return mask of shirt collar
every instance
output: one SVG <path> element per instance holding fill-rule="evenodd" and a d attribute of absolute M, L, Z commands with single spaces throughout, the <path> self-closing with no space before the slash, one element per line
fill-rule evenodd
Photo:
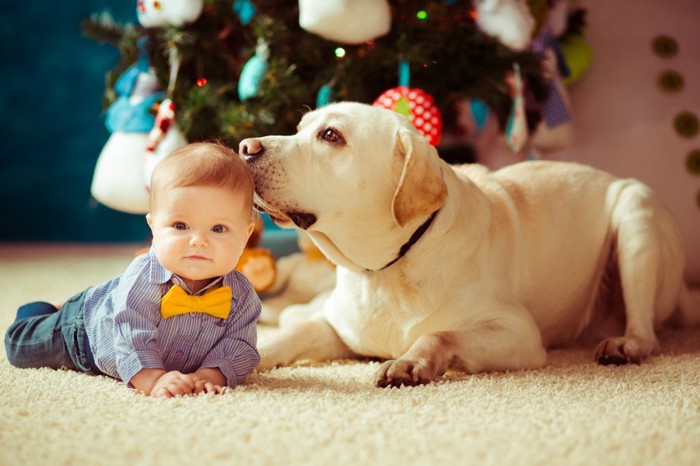
<path fill-rule="evenodd" d="M 161 265 L 157 258 L 156 258 L 153 246 L 152 245 L 148 253 L 150 265 L 149 267 L 150 281 L 156 284 L 164 284 L 173 281 L 182 287 L 189 293 L 189 291 L 183 280 L 178 276 Z M 216 284 L 222 281 L 222 286 L 230 286 L 235 300 L 236 298 L 236 284 L 232 277 L 233 273 L 229 273 L 221 277 L 217 278 L 200 291 L 197 295 L 201 295 Z"/>

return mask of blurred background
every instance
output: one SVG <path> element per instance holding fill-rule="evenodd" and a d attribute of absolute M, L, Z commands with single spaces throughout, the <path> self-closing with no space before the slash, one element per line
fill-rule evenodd
<path fill-rule="evenodd" d="M 105 74 L 119 59 L 119 51 L 115 48 L 83 37 L 80 23 L 94 13 L 108 8 L 120 21 L 136 21 L 135 2 L 111 0 L 68 0 L 63 2 L 3 2 L 0 6 L 0 49 L 3 71 L 0 75 L 0 110 L 3 114 L 0 129 L 0 241 L 139 242 L 148 241 L 149 233 L 144 217 L 125 213 L 105 207 L 91 197 L 90 188 L 97 158 L 110 134 L 105 127 L 102 103 L 105 85 Z"/>
<path fill-rule="evenodd" d="M 471 147 L 468 157 L 495 168 L 530 158 L 579 161 L 607 170 L 618 176 L 639 178 L 656 190 L 678 219 L 688 257 L 687 276 L 700 283 L 700 136 L 698 132 L 700 100 L 700 1 L 688 0 L 617 2 L 591 0 L 563 3 L 586 9 L 585 64 L 569 63 L 577 74 L 575 81 L 563 84 L 563 104 L 570 114 L 560 131 L 544 132 L 526 151 L 512 151 L 498 131 L 492 135 L 475 107 L 446 115 L 442 145 L 446 151 L 458 147 Z M 84 37 L 80 23 L 96 13 L 108 11 L 116 22 L 138 24 L 135 0 L 69 0 L 61 2 L 3 2 L 0 8 L 0 32 L 3 72 L 0 76 L 0 242 L 145 243 L 151 238 L 143 216 L 112 209 L 94 199 L 90 191 L 97 160 L 111 134 L 106 128 L 103 104 L 107 72 L 120 62 L 119 48 Z M 268 223 L 264 238 L 272 238 L 277 230 Z M 278 2 L 274 5 L 293 8 L 298 2 Z"/>

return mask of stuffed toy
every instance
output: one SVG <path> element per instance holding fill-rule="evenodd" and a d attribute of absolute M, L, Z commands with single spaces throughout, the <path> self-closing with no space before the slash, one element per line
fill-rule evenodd
<path fill-rule="evenodd" d="M 347 44 L 360 44 L 385 35 L 389 32 L 391 25 L 391 9 L 387 0 L 299 0 L 299 23 L 301 28 L 329 40 Z"/>
<path fill-rule="evenodd" d="M 136 63 L 127 69 L 115 83 L 115 91 L 118 97 L 106 112 L 105 124 L 111 135 L 97 160 L 91 187 L 91 194 L 99 202 L 113 209 L 129 213 L 142 214 L 147 212 L 149 195 L 144 181 L 143 155 L 148 143 L 148 135 L 155 123 L 155 117 L 151 111 L 157 103 L 165 97 L 159 86 L 154 71 L 150 65 L 147 50 L 147 40 L 144 38 L 138 42 L 139 57 Z"/>
<path fill-rule="evenodd" d="M 270 289 L 276 280 L 277 274 L 277 268 L 274 256 L 269 249 L 257 247 L 259 246 L 264 228 L 264 223 L 260 217 L 256 216 L 255 228 L 249 239 L 236 267 L 237 270 L 243 273 L 253 286 L 255 290 L 258 294 L 264 293 Z"/>
<path fill-rule="evenodd" d="M 144 27 L 148 28 L 170 26 L 180 27 L 186 24 L 193 22 L 200 17 L 203 7 L 203 0 L 137 0 L 137 17 L 140 24 Z"/>
<path fill-rule="evenodd" d="M 483 32 L 495 38 L 504 45 L 515 50 L 523 51 L 530 43 L 535 25 L 535 20 L 532 16 L 526 0 L 475 0 L 474 4 L 477 16 L 477 24 Z"/>
<path fill-rule="evenodd" d="M 300 252 L 281 257 L 277 263 L 277 275 L 273 284 L 268 290 L 262 301 L 262 312 L 259 320 L 265 324 L 273 325 L 278 324 L 282 325 L 291 320 L 305 318 L 321 309 L 326 297 L 335 288 L 336 274 L 335 267 L 320 251 L 304 232 L 300 232 L 298 238 Z"/>

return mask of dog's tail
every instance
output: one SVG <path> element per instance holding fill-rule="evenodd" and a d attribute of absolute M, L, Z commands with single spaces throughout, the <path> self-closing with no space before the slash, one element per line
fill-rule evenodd
<path fill-rule="evenodd" d="M 678 304 L 678 308 L 672 319 L 672 324 L 686 327 L 700 324 L 700 288 L 690 288 L 684 283 L 683 283 L 679 292 Z"/>

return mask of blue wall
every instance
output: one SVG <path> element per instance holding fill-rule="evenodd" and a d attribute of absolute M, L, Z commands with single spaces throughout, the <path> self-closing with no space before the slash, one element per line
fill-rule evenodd
<path fill-rule="evenodd" d="M 150 236 L 144 217 L 114 211 L 96 202 L 90 195 L 90 187 L 96 160 L 109 135 L 104 126 L 104 117 L 101 106 L 106 71 L 116 64 L 119 57 L 118 50 L 110 45 L 98 43 L 82 36 L 80 22 L 94 13 L 109 10 L 119 22 L 135 22 L 135 0 L 68 0 L 59 2 L 2 2 L 0 9 L 0 111 L 0 241 L 82 241 L 101 242 L 146 241 Z"/>

